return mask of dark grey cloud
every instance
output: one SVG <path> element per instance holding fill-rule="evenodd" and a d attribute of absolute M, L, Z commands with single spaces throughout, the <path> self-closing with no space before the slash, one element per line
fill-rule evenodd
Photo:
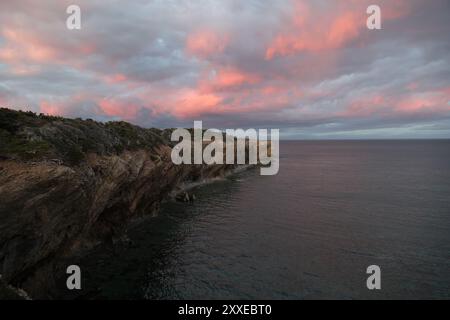
<path fill-rule="evenodd" d="M 204 120 L 207 126 L 220 128 L 235 127 L 281 127 L 284 137 L 390 137 L 449 137 L 450 113 L 450 40 L 450 2 L 443 0 L 379 1 L 383 16 L 383 30 L 371 31 L 364 28 L 365 10 L 370 1 L 323 1 L 289 0 L 267 1 L 257 0 L 245 1 L 197 0 L 75 1 L 82 9 L 82 29 L 74 31 L 65 29 L 66 7 L 74 1 L 43 1 L 20 0 L 0 2 L 0 101 L 3 105 L 77 117 L 94 118 L 102 121 L 124 119 L 143 126 L 169 127 L 190 126 L 194 119 Z"/>

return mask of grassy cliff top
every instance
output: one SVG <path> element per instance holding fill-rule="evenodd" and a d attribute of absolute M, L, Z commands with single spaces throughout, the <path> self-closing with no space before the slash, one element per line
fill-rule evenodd
<path fill-rule="evenodd" d="M 161 144 L 169 144 L 169 135 L 168 130 L 150 129 L 145 129 L 122 121 L 102 123 L 91 120 L 71 119 L 8 109 L 0 107 L 0 158 L 28 161 L 53 160 L 57 159 L 71 165 L 76 165 L 83 161 L 88 153 L 95 153 L 103 155 L 117 154 L 127 150 L 146 149 L 150 150 Z"/>

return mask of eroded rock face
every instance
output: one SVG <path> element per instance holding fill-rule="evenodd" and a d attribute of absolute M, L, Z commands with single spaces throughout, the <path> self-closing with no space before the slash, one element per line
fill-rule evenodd
<path fill-rule="evenodd" d="M 110 241 L 123 235 L 130 220 L 145 215 L 156 213 L 162 201 L 181 184 L 222 176 L 235 166 L 223 165 L 208 166 L 198 165 L 174 165 L 170 159 L 171 148 L 162 137 L 153 141 L 151 147 L 136 147 L 118 152 L 91 152 L 83 151 L 83 156 L 76 165 L 67 163 L 64 158 L 50 159 L 43 156 L 32 161 L 6 156 L 0 159 L 0 271 L 4 282 L 23 289 L 33 298 L 52 298 L 52 291 L 54 287 L 54 275 L 60 272 L 63 267 L 59 262 L 88 248 L 101 241 Z M 46 135 L 52 124 L 44 123 Z M 52 155 L 58 155 L 58 150 L 49 149 Z M 62 127 L 58 120 L 56 128 Z M 152 131 L 151 138 L 156 135 Z"/>
<path fill-rule="evenodd" d="M 5 281 L 26 290 L 32 297 L 51 298 L 52 274 L 57 273 L 58 261 L 100 241 L 109 241 L 124 234 L 128 221 L 143 215 L 154 214 L 159 208 L 160 203 L 181 183 L 221 176 L 230 168 L 226 166 L 176 166 L 171 163 L 169 146 L 161 146 L 158 150 L 160 157 L 157 161 L 152 160 L 153 156 L 144 150 L 123 153 L 117 156 L 106 156 L 90 155 L 86 163 L 78 167 L 72 167 L 46 162 L 29 164 L 12 161 L 1 161 L 0 182 L 0 269 Z"/>

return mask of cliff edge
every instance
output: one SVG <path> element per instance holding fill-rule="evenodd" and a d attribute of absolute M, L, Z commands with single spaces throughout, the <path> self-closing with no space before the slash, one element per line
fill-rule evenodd
<path fill-rule="evenodd" d="M 4 282 L 15 287 L 24 289 L 32 298 L 51 298 L 55 275 L 66 271 L 60 262 L 101 241 L 110 241 L 121 236 L 126 230 L 127 222 L 141 216 L 156 213 L 162 201 L 182 184 L 222 176 L 236 166 L 230 165 L 174 165 L 171 160 L 170 130 L 144 129 L 125 122 L 100 123 L 92 120 L 68 119 L 6 109 L 0 110 L 0 273 Z"/>

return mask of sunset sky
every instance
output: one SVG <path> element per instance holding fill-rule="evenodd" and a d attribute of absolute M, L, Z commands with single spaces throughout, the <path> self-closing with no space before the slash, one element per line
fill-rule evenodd
<path fill-rule="evenodd" d="M 1 0 L 0 5 L 0 106 L 69 117 L 91 118 L 102 121 L 124 120 L 146 127 L 169 127 L 192 126 L 194 120 L 203 120 L 204 127 L 225 128 L 280 128 L 283 139 L 385 138 L 450 138 L 450 1 L 446 0 L 314 0 L 137 0 L 133 1 L 101 0 Z M 366 7 L 377 3 L 382 9 L 382 30 L 368 30 L 366 26 Z M 66 7 L 71 4 L 79 5 L 82 11 L 82 30 L 67 30 L 66 25 Z"/>

